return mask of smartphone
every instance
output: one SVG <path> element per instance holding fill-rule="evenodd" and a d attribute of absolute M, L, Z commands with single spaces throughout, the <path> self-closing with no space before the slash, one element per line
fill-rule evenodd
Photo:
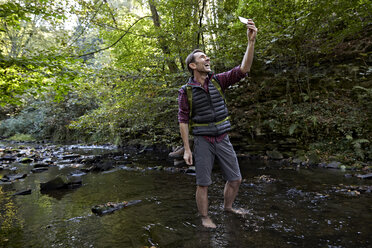
<path fill-rule="evenodd" d="M 243 17 L 240 17 L 239 15 L 239 19 L 242 23 L 247 24 L 248 23 L 248 19 Z"/>

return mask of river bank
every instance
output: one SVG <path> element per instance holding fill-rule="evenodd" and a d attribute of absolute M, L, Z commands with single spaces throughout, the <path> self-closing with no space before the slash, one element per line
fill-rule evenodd
<path fill-rule="evenodd" d="M 34 142 L 36 141 L 24 141 L 0 140 L 0 144 L 4 143 L 0 152 L 2 156 L 0 168 L 12 162 L 31 163 L 46 161 L 50 163 L 62 158 L 62 163 L 65 163 L 64 159 L 68 159 L 71 153 L 77 149 L 88 147 L 92 150 L 109 151 L 116 151 L 110 156 L 115 156 L 115 152 L 120 155 L 126 151 L 132 154 L 142 154 L 151 153 L 156 154 L 157 159 L 162 160 L 171 160 L 167 155 L 173 149 L 163 145 L 147 145 L 135 144 L 118 146 L 111 144 L 95 145 L 81 144 L 67 145 L 50 143 L 47 141 Z M 349 171 L 355 175 L 360 175 L 357 173 L 367 173 L 372 172 L 372 161 L 363 162 L 361 161 L 354 161 L 354 163 L 346 163 L 337 160 L 337 157 L 328 157 L 326 161 L 319 156 L 316 151 L 304 152 L 299 156 L 290 157 L 288 153 L 275 150 L 265 150 L 259 144 L 257 145 L 249 145 L 251 151 L 245 151 L 239 144 L 236 150 L 238 157 L 244 159 L 252 159 L 257 160 L 270 161 L 281 166 L 288 166 L 309 168 L 316 167 L 330 169 L 338 169 L 342 171 Z M 82 157 L 76 156 L 77 162 L 86 162 Z M 101 158 L 99 156 L 95 161 L 91 158 L 90 163 L 94 162 L 99 162 Z M 284 145 L 281 149 L 287 148 L 291 150 L 288 146 Z M 35 148 L 43 150 L 43 152 L 37 152 Z M 255 146 L 257 149 L 251 149 Z M 67 155 L 63 155 L 64 151 Z M 28 149 L 32 147 L 35 149 Z M 26 148 L 27 152 L 23 150 Z M 259 150 L 257 147 L 261 147 Z M 178 164 L 186 165 L 181 163 Z"/>

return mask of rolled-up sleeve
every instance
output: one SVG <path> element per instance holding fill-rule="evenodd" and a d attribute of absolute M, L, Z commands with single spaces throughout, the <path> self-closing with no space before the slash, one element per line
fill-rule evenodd
<path fill-rule="evenodd" d="M 240 65 L 239 65 L 230 70 L 229 71 L 217 74 L 216 76 L 218 79 L 220 84 L 223 91 L 235 83 L 238 82 L 242 79 L 248 75 L 248 73 L 243 73 L 240 69 Z"/>
<path fill-rule="evenodd" d="M 178 92 L 178 103 L 179 107 L 178 114 L 178 122 L 181 123 L 188 123 L 189 121 L 189 108 L 187 96 L 186 92 L 181 88 Z"/>

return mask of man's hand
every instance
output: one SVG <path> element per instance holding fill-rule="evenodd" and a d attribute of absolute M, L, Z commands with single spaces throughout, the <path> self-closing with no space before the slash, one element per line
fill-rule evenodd
<path fill-rule="evenodd" d="M 248 23 L 246 24 L 247 26 L 247 36 L 249 41 L 252 42 L 250 41 L 255 41 L 255 40 L 258 30 L 255 25 L 252 19 L 248 19 Z"/>
<path fill-rule="evenodd" d="M 184 155 L 183 157 L 187 165 L 192 165 L 193 163 L 192 153 L 191 150 L 187 150 L 185 149 Z"/>
<path fill-rule="evenodd" d="M 180 131 L 184 146 L 185 150 L 184 152 L 184 156 L 183 157 L 187 165 L 191 165 L 193 164 L 192 153 L 189 144 L 189 136 L 188 138 L 189 132 L 188 123 L 180 123 Z"/>

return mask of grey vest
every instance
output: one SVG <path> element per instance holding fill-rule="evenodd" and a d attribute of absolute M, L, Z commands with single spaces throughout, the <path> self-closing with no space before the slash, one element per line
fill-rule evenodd
<path fill-rule="evenodd" d="M 191 86 L 192 98 L 192 102 L 191 119 L 189 127 L 193 135 L 210 136 L 217 136 L 227 132 L 231 130 L 231 125 L 228 119 L 228 112 L 226 104 L 224 98 L 221 94 L 223 94 L 220 88 L 217 78 L 213 77 L 208 85 L 209 94 L 200 86 L 187 84 L 182 87 L 188 93 L 187 88 Z M 216 88 L 212 80 L 215 80 L 215 83 L 218 84 L 219 89 Z M 193 80 L 190 78 L 189 83 Z M 188 96 L 189 102 L 191 98 Z"/>

